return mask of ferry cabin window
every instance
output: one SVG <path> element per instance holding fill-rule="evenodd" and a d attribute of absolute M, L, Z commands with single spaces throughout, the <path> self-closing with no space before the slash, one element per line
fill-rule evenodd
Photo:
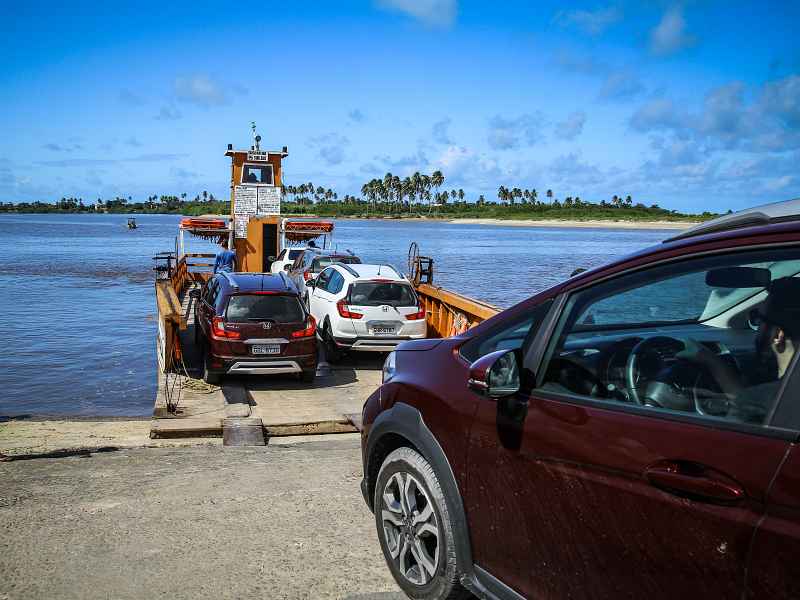
<path fill-rule="evenodd" d="M 758 425 L 766 424 L 784 380 L 788 379 L 794 354 L 800 347 L 800 249 L 770 249 L 704 257 L 660 266 L 606 281 L 576 292 L 569 298 L 541 370 L 541 390 L 616 404 Z"/>
<path fill-rule="evenodd" d="M 269 164 L 264 165 L 248 164 L 243 165 L 242 183 L 247 184 L 262 184 L 273 185 L 273 167 Z"/>

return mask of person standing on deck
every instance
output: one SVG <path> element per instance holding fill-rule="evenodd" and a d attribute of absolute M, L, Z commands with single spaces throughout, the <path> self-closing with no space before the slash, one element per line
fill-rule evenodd
<path fill-rule="evenodd" d="M 222 251 L 216 254 L 214 269 L 215 274 L 223 271 L 232 272 L 235 270 L 235 262 L 236 258 L 235 251 L 228 249 L 228 243 L 226 239 L 221 242 Z"/>

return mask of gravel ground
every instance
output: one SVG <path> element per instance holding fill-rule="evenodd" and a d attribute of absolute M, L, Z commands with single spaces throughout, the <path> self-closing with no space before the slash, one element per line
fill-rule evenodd
<path fill-rule="evenodd" d="M 357 437 L 347 435 L 300 443 L 253 448 L 225 448 L 217 447 L 128 449 L 62 458 L 42 458 L 0 463 L 0 600 L 47 598 L 330 598 L 393 600 L 403 598 L 383 561 L 372 516 L 362 501 L 358 485 L 361 471 Z"/>

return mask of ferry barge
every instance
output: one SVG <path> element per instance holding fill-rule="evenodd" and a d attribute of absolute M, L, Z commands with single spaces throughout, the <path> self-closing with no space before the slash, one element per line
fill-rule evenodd
<path fill-rule="evenodd" d="M 202 238 L 235 250 L 235 271 L 245 273 L 270 273 L 271 266 L 283 249 L 315 240 L 319 247 L 332 247 L 335 224 L 331 221 L 288 217 L 281 214 L 283 160 L 289 155 L 286 145 L 280 150 L 261 150 L 261 138 L 253 132 L 253 143 L 248 150 L 236 150 L 230 143 L 224 155 L 230 159 L 231 213 L 225 217 L 213 216 L 181 219 L 173 251 L 157 255 L 155 290 L 157 314 L 158 391 L 151 437 L 227 436 L 224 431 L 250 429 L 254 443 L 264 443 L 264 436 L 351 431 L 358 429 L 362 402 L 380 382 L 378 365 L 358 359 L 332 368 L 322 359 L 314 385 L 254 377 L 233 379 L 216 388 L 202 385 L 193 314 L 196 295 L 189 292 L 202 286 L 212 276 L 216 254 L 189 252 L 191 238 Z M 434 285 L 434 258 L 420 255 L 417 244 L 410 244 L 406 276 L 415 289 L 425 313 L 428 337 L 448 337 L 462 332 L 499 312 L 496 307 Z"/>

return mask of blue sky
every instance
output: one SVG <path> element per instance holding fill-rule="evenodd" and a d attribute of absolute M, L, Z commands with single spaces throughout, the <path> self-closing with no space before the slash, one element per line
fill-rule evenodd
<path fill-rule="evenodd" d="M 491 3 L 460 0 L 341 0 L 336 2 L 232 3 L 181 2 L 137 3 L 1 3 L 0 17 L 0 201 L 51 200 L 76 195 L 89 201 L 121 195 L 140 199 L 153 194 L 210 191 L 223 198 L 230 193 L 225 145 L 249 146 L 249 122 L 255 120 L 267 148 L 289 147 L 284 183 L 312 182 L 355 194 L 363 182 L 390 171 L 399 176 L 442 169 L 448 188 L 464 187 L 468 198 L 495 198 L 498 186 L 534 188 L 594 201 L 631 193 L 635 201 L 692 211 L 735 209 L 800 195 L 800 43 L 794 30 L 800 19 L 800 2 L 597 2 L 573 4 L 507 0 Z"/>

